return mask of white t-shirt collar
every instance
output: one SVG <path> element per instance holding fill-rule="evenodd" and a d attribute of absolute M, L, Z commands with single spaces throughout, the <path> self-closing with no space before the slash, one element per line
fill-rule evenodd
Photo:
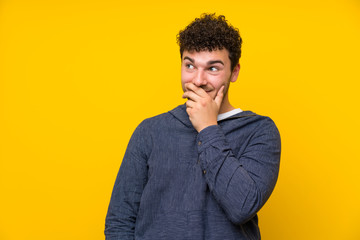
<path fill-rule="evenodd" d="M 241 112 L 243 111 L 239 108 L 236 109 L 234 109 L 230 111 L 220 114 L 218 114 L 217 118 L 217 122 L 218 121 L 225 119 Z"/>

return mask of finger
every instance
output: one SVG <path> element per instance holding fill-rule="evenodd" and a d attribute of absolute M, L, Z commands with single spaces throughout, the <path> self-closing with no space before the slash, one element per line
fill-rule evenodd
<path fill-rule="evenodd" d="M 191 115 L 191 108 L 186 108 L 186 111 L 189 116 Z"/>
<path fill-rule="evenodd" d="M 197 87 L 195 84 L 191 83 L 186 83 L 185 86 L 186 89 L 190 91 L 192 91 L 201 97 L 207 97 L 208 95 L 205 90 L 200 87 Z"/>
<path fill-rule="evenodd" d="M 193 108 L 195 104 L 195 102 L 191 100 L 188 100 L 186 103 L 186 107 L 189 108 Z"/>
<path fill-rule="evenodd" d="M 190 99 L 194 101 L 199 101 L 201 97 L 194 92 L 192 91 L 186 91 L 185 93 L 184 91 L 183 98 L 185 98 Z"/>
<path fill-rule="evenodd" d="M 219 90 L 214 100 L 218 107 L 219 105 L 219 108 L 221 104 L 224 96 L 224 86 L 222 86 Z"/>

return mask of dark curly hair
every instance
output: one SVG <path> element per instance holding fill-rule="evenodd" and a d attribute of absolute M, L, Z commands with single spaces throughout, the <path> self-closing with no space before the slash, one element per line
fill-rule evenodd
<path fill-rule="evenodd" d="M 228 50 L 231 63 L 231 71 L 238 64 L 241 54 L 241 49 L 242 39 L 239 33 L 238 29 L 227 23 L 227 21 L 223 15 L 216 16 L 215 13 L 211 14 L 204 13 L 198 18 L 197 18 L 184 29 L 179 32 L 177 36 L 177 43 L 179 44 L 181 57 L 182 57 L 184 50 L 191 51 L 206 51 L 220 50 L 224 48 Z"/>

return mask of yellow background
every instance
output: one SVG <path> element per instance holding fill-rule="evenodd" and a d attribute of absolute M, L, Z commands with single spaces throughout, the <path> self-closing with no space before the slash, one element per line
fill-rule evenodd
<path fill-rule="evenodd" d="M 360 79 L 360 2 L 356 0 L 253 1 L 249 0 L 223 1 L 117 1 L 113 0 L 55 1 L 20 1 L 0 0 L 0 240 L 35 239 L 103 239 L 104 221 L 114 181 L 129 139 L 134 129 L 143 119 L 169 110 L 183 103 L 180 81 L 180 57 L 175 35 L 202 12 L 214 12 L 225 15 L 232 24 L 239 28 L 244 42 L 239 80 L 231 86 L 230 100 L 238 107 L 272 117 L 281 132 L 283 146 L 279 179 L 274 192 L 259 214 L 259 224 L 263 239 L 291 240 L 302 239 L 360 239 L 359 83 Z"/>

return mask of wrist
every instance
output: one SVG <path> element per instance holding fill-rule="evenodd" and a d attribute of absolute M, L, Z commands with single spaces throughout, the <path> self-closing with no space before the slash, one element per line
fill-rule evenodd
<path fill-rule="evenodd" d="M 216 121 L 215 123 L 210 123 L 202 126 L 196 129 L 198 132 L 199 133 L 206 128 L 211 126 L 218 125 Z"/>

